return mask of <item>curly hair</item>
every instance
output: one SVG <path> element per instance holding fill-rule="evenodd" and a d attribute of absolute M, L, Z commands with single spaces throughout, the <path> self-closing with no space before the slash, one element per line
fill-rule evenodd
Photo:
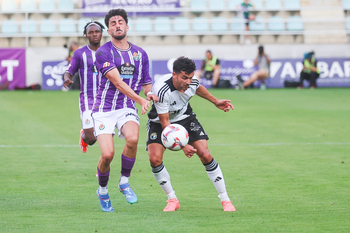
<path fill-rule="evenodd" d="M 187 74 L 189 74 L 195 71 L 196 70 L 196 66 L 194 61 L 193 60 L 183 56 L 181 56 L 174 61 L 173 66 L 173 72 L 178 73 L 179 73 L 182 71 L 183 71 Z"/>
<path fill-rule="evenodd" d="M 92 21 L 90 22 L 89 22 L 85 25 L 83 33 L 84 37 L 85 36 L 87 32 L 87 28 L 92 24 L 98 24 L 96 25 L 100 26 L 101 30 L 102 33 L 104 28 L 105 30 L 105 28 L 100 22 L 96 21 Z"/>
<path fill-rule="evenodd" d="M 127 25 L 128 23 L 128 18 L 127 13 L 124 9 L 118 8 L 120 9 L 113 9 L 108 12 L 105 16 L 105 24 L 107 27 L 108 29 L 109 24 L 109 20 L 114 16 L 120 15 L 118 16 L 121 16 L 125 21 Z"/>

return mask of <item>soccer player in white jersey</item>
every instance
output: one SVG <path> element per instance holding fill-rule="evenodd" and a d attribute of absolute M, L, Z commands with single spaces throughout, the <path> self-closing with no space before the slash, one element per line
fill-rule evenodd
<path fill-rule="evenodd" d="M 72 77 L 76 72 L 79 72 L 80 82 L 80 94 L 79 103 L 82 126 L 80 133 L 79 145 L 82 152 L 86 153 L 88 145 L 92 145 L 96 142 L 96 138 L 94 134 L 93 122 L 91 117 L 92 109 L 98 86 L 98 73 L 95 65 L 94 64 L 96 57 L 95 52 L 100 47 L 100 43 L 104 26 L 100 23 L 96 21 L 93 21 L 86 24 L 83 32 L 88 41 L 88 45 L 78 49 L 74 53 L 66 72 L 64 75 L 64 87 L 68 88 L 73 84 Z"/>
<path fill-rule="evenodd" d="M 117 127 L 119 139 L 125 138 L 125 145 L 121 154 L 121 174 L 118 186 L 120 190 L 130 204 L 137 202 L 137 197 L 131 188 L 129 182 L 129 178 L 136 159 L 137 148 L 139 136 L 139 117 L 135 104 L 140 103 L 143 115 L 147 111 L 150 104 L 150 100 L 157 101 L 158 97 L 152 94 L 152 80 L 149 74 L 149 62 L 147 54 L 143 49 L 127 41 L 128 19 L 126 11 L 122 9 L 113 9 L 108 12 L 105 17 L 105 24 L 108 25 L 108 32 L 111 37 L 111 41 L 104 44 L 96 51 L 96 66 L 101 75 L 99 87 L 95 100 L 92 115 L 94 122 L 94 127 L 101 153 L 97 169 L 99 181 L 99 187 L 96 192 L 99 199 L 102 210 L 107 212 L 114 211 L 110 201 L 107 186 L 110 173 L 110 164 L 114 156 L 114 145 L 113 136 Z M 138 96 L 142 88 L 148 99 Z"/>
<path fill-rule="evenodd" d="M 152 92 L 157 95 L 159 99 L 157 103 L 154 103 L 151 110 L 148 114 L 149 119 L 148 124 L 147 148 L 152 169 L 153 174 L 160 186 L 168 197 L 167 204 L 163 211 L 174 211 L 180 207 L 179 202 L 172 187 L 169 174 L 163 163 L 163 156 L 165 149 L 161 141 L 161 133 L 164 128 L 172 123 L 176 123 L 185 127 L 189 134 L 189 143 L 183 149 L 186 156 L 190 158 L 196 153 L 203 164 L 211 181 L 214 185 L 219 194 L 224 211 L 236 211 L 230 200 L 227 193 L 223 175 L 219 165 L 213 158 L 209 151 L 207 143 L 208 137 L 204 129 L 197 119 L 189 103 L 190 98 L 195 94 L 211 102 L 218 108 L 226 112 L 233 108 L 230 100 L 224 99 L 220 100 L 213 96 L 206 88 L 199 84 L 197 77 L 193 75 L 196 68 L 194 61 L 185 57 L 180 57 L 173 63 L 173 70 L 172 74 L 165 75 L 154 83 Z"/>

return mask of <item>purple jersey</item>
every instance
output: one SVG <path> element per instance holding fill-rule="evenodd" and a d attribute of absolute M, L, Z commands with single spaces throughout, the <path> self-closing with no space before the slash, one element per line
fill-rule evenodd
<path fill-rule="evenodd" d="M 94 63 L 96 59 L 95 55 L 95 51 L 91 50 L 87 45 L 83 47 L 78 49 L 74 53 L 66 72 L 67 72 L 73 76 L 77 71 L 79 72 L 80 82 L 80 99 L 79 103 L 81 112 L 88 110 L 92 110 L 94 99 L 97 93 L 98 85 L 98 72 Z"/>
<path fill-rule="evenodd" d="M 130 47 L 126 50 L 122 50 L 118 48 L 110 41 L 101 46 L 96 52 L 96 60 L 95 64 L 98 70 L 102 74 L 101 76 L 100 83 L 92 112 L 107 112 L 125 108 L 129 108 L 136 109 L 135 105 L 135 101 L 132 100 L 119 91 L 114 85 L 106 76 L 109 71 L 115 68 L 117 68 L 124 82 L 137 94 L 139 94 L 143 85 L 151 84 L 152 80 L 149 74 L 149 62 L 147 54 L 143 49 L 130 43 Z"/>

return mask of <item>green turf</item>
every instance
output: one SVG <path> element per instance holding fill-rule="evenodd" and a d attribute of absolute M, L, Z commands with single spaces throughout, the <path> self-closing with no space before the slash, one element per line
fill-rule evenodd
<path fill-rule="evenodd" d="M 245 91 L 225 90 L 211 90 L 217 97 L 231 99 L 236 110 L 228 113 L 221 112 L 210 103 L 197 97 L 190 101 L 199 119 L 209 135 L 209 149 L 222 168 L 228 192 L 237 210 L 231 213 L 223 212 L 216 190 L 208 178 L 204 168 L 197 157 L 189 159 L 181 152 L 166 152 L 164 162 L 172 178 L 172 183 L 181 204 L 180 210 L 172 213 L 163 213 L 166 197 L 152 175 L 147 154 L 144 149 L 146 134 L 146 116 L 141 116 L 141 132 L 137 158 L 130 181 L 140 201 L 133 205 L 128 204 L 117 188 L 120 169 L 120 155 L 124 141 L 115 138 L 116 156 L 112 166 L 109 188 L 111 200 L 116 213 L 102 213 L 95 192 L 98 185 L 95 173 L 100 152 L 97 144 L 89 148 L 86 154 L 81 153 L 78 146 L 79 132 L 81 126 L 78 108 L 78 92 L 58 92 L 0 91 L 0 232 L 350 232 L 350 89 L 326 89 L 306 90 L 249 90 Z"/>

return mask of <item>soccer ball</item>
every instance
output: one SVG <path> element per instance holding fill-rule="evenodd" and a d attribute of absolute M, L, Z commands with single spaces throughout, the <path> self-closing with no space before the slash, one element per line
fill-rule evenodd
<path fill-rule="evenodd" d="M 164 146 L 168 149 L 175 151 L 179 150 L 185 147 L 187 144 L 189 140 L 189 135 L 187 131 L 182 125 L 178 124 L 170 124 L 163 130 L 161 136 L 161 140 Z"/>

